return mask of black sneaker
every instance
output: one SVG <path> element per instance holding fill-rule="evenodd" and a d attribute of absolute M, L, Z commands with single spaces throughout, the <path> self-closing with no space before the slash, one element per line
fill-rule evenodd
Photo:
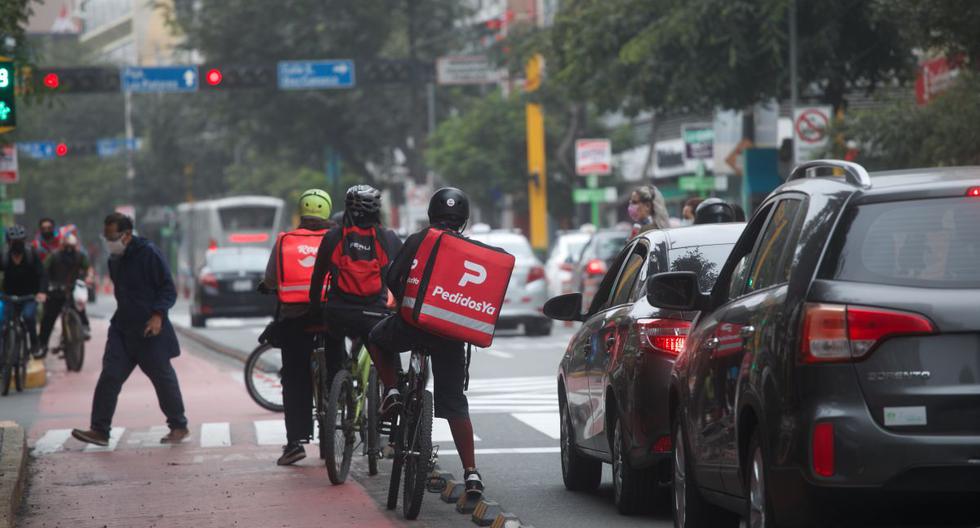
<path fill-rule="evenodd" d="M 464 475 L 465 489 L 466 494 L 470 496 L 482 496 L 484 489 L 484 485 L 479 472 L 474 470 L 475 471 L 466 471 Z"/>
<path fill-rule="evenodd" d="M 402 404 L 399 390 L 394 387 L 387 390 L 381 405 L 380 412 L 381 416 L 385 418 L 390 418 L 397 414 L 398 410 Z"/>
<path fill-rule="evenodd" d="M 300 443 L 289 443 L 283 447 L 283 453 L 277 461 L 277 465 L 281 466 L 290 465 L 306 457 L 305 449 Z"/>

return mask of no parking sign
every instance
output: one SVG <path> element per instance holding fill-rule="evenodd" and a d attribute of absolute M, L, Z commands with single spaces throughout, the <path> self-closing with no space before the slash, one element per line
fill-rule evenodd
<path fill-rule="evenodd" d="M 832 112 L 832 106 L 797 107 L 794 111 L 793 129 L 794 141 L 794 153 L 795 163 L 800 163 L 811 160 L 817 154 L 825 150 L 828 143 L 828 133 Z"/>

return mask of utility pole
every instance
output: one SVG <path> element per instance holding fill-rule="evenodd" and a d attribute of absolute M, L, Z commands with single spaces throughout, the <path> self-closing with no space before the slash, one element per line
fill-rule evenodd
<path fill-rule="evenodd" d="M 530 228 L 530 241 L 533 248 L 543 252 L 548 248 L 547 215 L 547 183 L 544 118 L 542 105 L 538 103 L 526 103 L 527 155 L 529 180 L 528 187 L 528 197 Z M 542 78 L 543 57 L 537 53 L 526 62 L 526 91 L 530 93 L 539 90 Z"/>
<path fill-rule="evenodd" d="M 124 91 L 124 110 L 126 149 L 126 173 L 127 195 L 127 201 L 131 204 L 135 204 L 135 173 L 133 145 L 134 139 L 134 133 L 132 119 L 132 91 Z"/>
<path fill-rule="evenodd" d="M 789 0 L 790 4 L 789 9 L 789 55 L 790 70 L 791 118 L 798 104 L 798 56 L 797 47 L 798 43 L 797 26 L 797 0 Z"/>

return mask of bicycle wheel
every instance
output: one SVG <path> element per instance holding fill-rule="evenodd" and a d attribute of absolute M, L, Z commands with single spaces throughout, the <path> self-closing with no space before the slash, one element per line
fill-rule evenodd
<path fill-rule="evenodd" d="M 276 412 L 283 412 L 284 408 L 281 384 L 283 363 L 281 350 L 273 347 L 268 344 L 262 344 L 252 351 L 245 364 L 244 371 L 244 377 L 247 391 L 250 397 L 260 406 L 265 409 Z"/>
<path fill-rule="evenodd" d="M 344 370 L 335 375 L 332 384 L 324 418 L 320 425 L 320 437 L 321 447 L 324 451 L 325 463 L 330 481 L 335 485 L 344 483 L 349 473 L 355 442 L 355 421 L 356 406 L 353 394 L 353 382 L 349 372 Z"/>
<path fill-rule="evenodd" d="M 15 387 L 17 392 L 22 392 L 26 385 L 28 354 L 26 340 L 26 336 L 22 330 L 16 332 L 16 344 L 12 349 L 14 364 L 14 373 Z"/>
<path fill-rule="evenodd" d="M 367 441 L 366 441 L 368 453 L 369 475 L 373 476 L 378 473 L 378 462 L 381 452 L 379 424 L 380 420 L 379 410 L 380 406 L 380 391 L 378 379 L 378 374 L 373 365 L 370 369 L 369 378 L 367 386 L 367 401 L 366 416 L 365 420 L 367 424 Z"/>
<path fill-rule="evenodd" d="M 420 512 L 423 498 L 426 491 L 426 486 L 432 467 L 432 432 L 433 408 L 432 393 L 423 389 L 421 401 L 412 402 L 411 406 L 415 410 L 406 429 L 406 438 L 412 440 L 408 443 L 410 455 L 406 457 L 403 505 L 403 512 L 406 519 L 413 520 L 417 518 Z"/>
<path fill-rule="evenodd" d="M 77 372 L 81 370 L 84 359 L 84 339 L 82 335 L 81 321 L 79 315 L 73 310 L 68 310 L 63 314 L 62 321 L 62 328 L 63 334 L 62 339 L 64 346 L 64 353 L 67 369 L 73 372 Z"/>
<path fill-rule="evenodd" d="M 14 333 L 12 328 L 5 328 L 3 344 L 0 348 L 0 383 L 2 383 L 2 387 L 0 387 L 0 393 L 5 397 L 9 393 L 14 366 L 13 361 L 13 351 L 10 345 L 14 339 Z"/>

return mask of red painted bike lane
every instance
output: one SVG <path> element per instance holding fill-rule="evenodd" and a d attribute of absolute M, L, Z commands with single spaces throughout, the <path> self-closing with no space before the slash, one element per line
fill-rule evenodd
<path fill-rule="evenodd" d="M 307 446 L 308 458 L 291 467 L 275 466 L 282 440 L 281 415 L 260 410 L 247 396 L 238 367 L 210 361 L 186 349 L 174 362 L 180 381 L 192 435 L 178 446 L 159 445 L 159 439 L 167 430 L 150 381 L 137 369 L 123 387 L 113 425 L 115 439 L 110 448 L 94 449 L 67 436 L 72 427 L 87 428 L 93 392 L 99 373 L 108 322 L 93 320 L 93 339 L 88 343 L 86 364 L 80 373 L 67 373 L 61 361 L 48 358 L 49 378 L 39 406 L 39 415 L 28 435 L 33 449 L 28 492 L 18 525 L 27 527 L 80 526 L 315 526 L 347 524 L 369 527 L 399 526 L 353 479 L 340 486 L 330 485 L 315 446 Z"/>

